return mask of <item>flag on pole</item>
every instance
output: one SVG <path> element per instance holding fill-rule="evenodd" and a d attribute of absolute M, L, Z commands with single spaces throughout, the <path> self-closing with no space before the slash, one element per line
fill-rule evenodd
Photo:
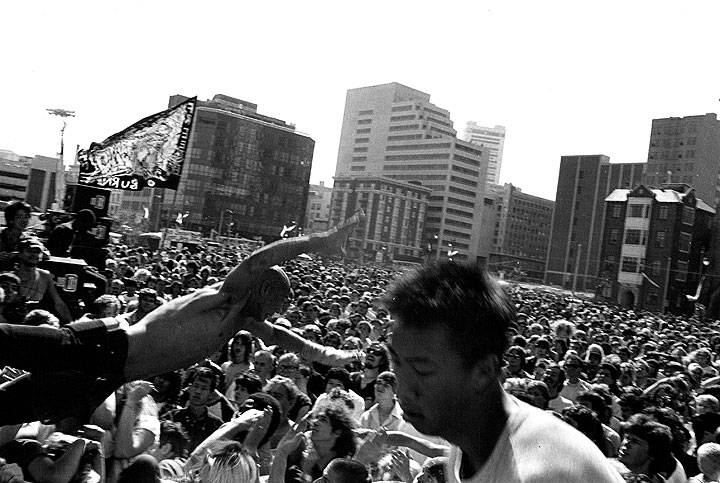
<path fill-rule="evenodd" d="M 79 184 L 107 188 L 136 191 L 149 187 L 177 189 L 191 130 L 197 98 L 191 98 L 175 107 L 152 115 L 137 122 L 122 131 L 112 135 L 100 143 L 91 143 L 90 149 L 78 151 L 77 157 L 80 167 Z"/>
<path fill-rule="evenodd" d="M 144 212 L 144 216 L 143 217 L 144 219 L 148 219 L 149 217 L 149 212 L 148 208 L 144 206 L 143 208 Z"/>
<path fill-rule="evenodd" d="M 644 273 L 646 272 L 641 272 L 641 275 L 652 285 L 657 288 L 659 288 L 661 287 L 648 276 Z"/>

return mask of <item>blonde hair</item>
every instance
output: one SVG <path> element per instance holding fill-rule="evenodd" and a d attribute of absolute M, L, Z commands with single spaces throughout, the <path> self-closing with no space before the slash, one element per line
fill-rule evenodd
<path fill-rule="evenodd" d="M 254 460 L 241 444 L 233 441 L 225 445 L 208 457 L 206 471 L 204 471 L 204 477 L 203 481 L 206 483 L 254 483 L 258 481 L 259 475 L 257 464 Z"/>

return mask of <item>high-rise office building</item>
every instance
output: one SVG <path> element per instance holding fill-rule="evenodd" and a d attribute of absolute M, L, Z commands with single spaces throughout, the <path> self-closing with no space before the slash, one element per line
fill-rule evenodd
<path fill-rule="evenodd" d="M 715 207 L 720 203 L 720 122 L 714 112 L 703 115 L 654 119 L 652 123 L 647 164 L 644 183 L 649 186 L 659 187 L 661 183 L 684 183 L 693 187 L 697 196 Z"/>
<path fill-rule="evenodd" d="M 492 243 L 488 266 L 489 270 L 498 273 L 502 272 L 526 279 L 543 280 L 544 274 L 554 205 L 553 201 L 524 193 L 520 188 L 507 183 L 503 185 L 488 185 L 488 193 L 485 197 L 492 197 L 495 208 L 495 216 L 484 220 L 483 224 L 493 230 Z"/>
<path fill-rule="evenodd" d="M 430 258 L 447 257 L 449 252 L 456 252 L 455 259 L 482 263 L 486 262 L 487 252 L 481 250 L 480 229 L 482 217 L 488 156 L 487 150 L 458 139 L 448 111 L 432 104 L 428 94 L 398 83 L 380 85 L 349 90 L 347 94 L 335 178 L 382 177 L 405 183 L 410 190 L 410 182 L 419 182 L 431 191 L 423 229 L 422 246 L 430 245 Z M 400 253 L 401 247 L 390 247 Z"/>
<path fill-rule="evenodd" d="M 487 149 L 489 158 L 488 164 L 487 179 L 487 183 L 499 184 L 500 175 L 505 137 L 506 133 L 504 126 L 498 125 L 491 127 L 481 126 L 473 121 L 468 121 L 465 128 L 463 139 L 476 145 Z"/>
<path fill-rule="evenodd" d="M 197 102 L 196 111 L 178 190 L 148 189 L 143 192 L 123 194 L 119 212 L 143 213 L 143 206 L 150 206 L 150 226 L 156 228 L 173 227 L 178 213 L 189 214 L 183 221 L 182 228 L 210 234 L 212 230 L 248 238 L 259 237 L 266 241 L 277 240 L 283 227 L 292 221 L 304 225 L 309 183 L 315 141 L 306 135 L 296 132 L 294 126 L 278 119 L 259 114 L 255 104 L 219 94 L 211 100 Z M 188 98 L 180 95 L 170 96 L 169 107 L 174 106 Z"/>
<path fill-rule="evenodd" d="M 349 257 L 366 261 L 388 262 L 392 260 L 413 261 L 418 262 L 427 256 L 427 249 L 422 246 L 423 226 L 431 190 L 419 184 L 404 182 L 382 177 L 337 177 L 333 188 L 331 217 L 335 220 L 345 220 L 361 208 L 366 214 L 365 220 L 361 227 L 354 230 L 348 242 L 347 253 Z"/>
<path fill-rule="evenodd" d="M 600 248 L 605 217 L 605 199 L 615 188 L 631 188 L 641 183 L 645 163 L 626 163 L 610 164 L 609 157 L 602 155 L 582 155 L 578 156 L 562 156 L 560 166 L 546 267 L 545 282 L 585 291 L 592 291 L 596 287 L 600 255 Z"/>

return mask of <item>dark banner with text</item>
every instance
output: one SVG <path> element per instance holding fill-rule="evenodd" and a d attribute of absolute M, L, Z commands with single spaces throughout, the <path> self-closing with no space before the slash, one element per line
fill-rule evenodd
<path fill-rule="evenodd" d="M 177 189 L 189 140 L 197 98 L 191 98 L 175 107 L 147 117 L 137 122 L 120 132 L 112 135 L 101 143 L 92 143 L 89 149 L 77 151 L 77 159 L 80 164 L 79 184 L 104 188 L 136 191 L 148 187 Z"/>

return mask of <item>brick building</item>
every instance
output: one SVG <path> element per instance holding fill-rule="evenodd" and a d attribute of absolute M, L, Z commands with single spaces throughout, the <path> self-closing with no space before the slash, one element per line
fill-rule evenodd
<path fill-rule="evenodd" d="M 605 199 L 606 205 L 597 295 L 627 307 L 656 311 L 669 310 L 675 313 L 685 312 L 689 307 L 685 295 L 695 293 L 701 274 L 702 260 L 709 247 L 715 210 L 697 197 L 690 186 L 683 184 L 664 184 L 658 189 L 640 185 L 633 189 L 616 189 Z"/>

